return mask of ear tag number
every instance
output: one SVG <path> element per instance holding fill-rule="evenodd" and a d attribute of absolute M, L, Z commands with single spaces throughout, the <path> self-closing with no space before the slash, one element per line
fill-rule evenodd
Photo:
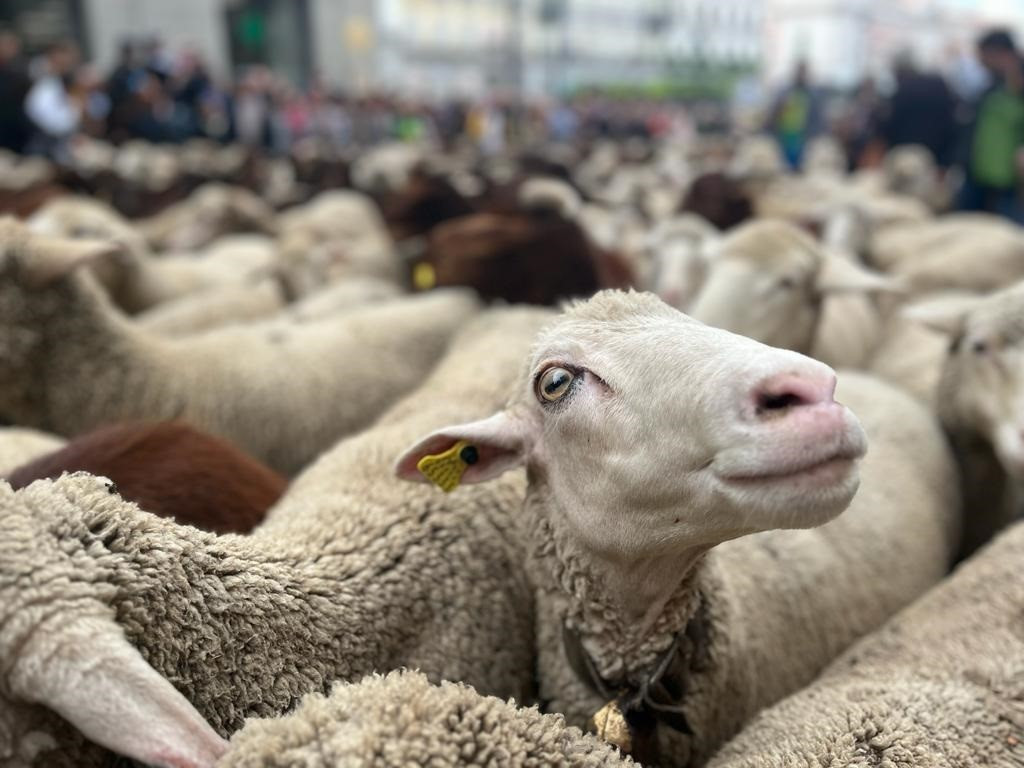
<path fill-rule="evenodd" d="M 460 484 L 462 476 L 468 467 L 478 462 L 479 456 L 477 448 L 465 441 L 459 441 L 443 453 L 423 456 L 417 463 L 417 468 L 422 474 L 446 493 L 453 491 Z"/>

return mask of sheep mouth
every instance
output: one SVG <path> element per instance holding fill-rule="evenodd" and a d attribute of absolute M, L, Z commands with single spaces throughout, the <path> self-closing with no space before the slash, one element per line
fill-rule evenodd
<path fill-rule="evenodd" d="M 805 479 L 826 484 L 844 479 L 855 466 L 861 454 L 851 451 L 842 451 L 823 459 L 816 460 L 797 466 L 784 466 L 774 470 L 764 470 L 755 472 L 719 475 L 720 479 L 733 484 L 752 485 L 763 483 L 778 483 Z"/>

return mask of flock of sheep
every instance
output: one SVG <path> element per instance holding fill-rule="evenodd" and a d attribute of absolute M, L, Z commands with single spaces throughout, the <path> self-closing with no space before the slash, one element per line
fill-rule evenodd
<path fill-rule="evenodd" d="M 173 768 L 273 766 L 703 766 L 723 768 L 1024 766 L 1024 524 L 1015 524 L 1024 469 L 1024 282 L 1024 231 L 995 217 L 944 213 L 949 195 L 925 150 L 894 149 L 881 168 L 848 175 L 836 146 L 818 141 L 800 175 L 786 172 L 773 143 L 754 136 L 732 145 L 707 138 L 688 146 L 604 142 L 482 156 L 472 150 L 386 145 L 347 159 L 309 153 L 255 172 L 239 149 L 80 146 L 72 181 L 35 161 L 0 157 L 19 216 L 0 218 L 0 706 L 0 766 L 107 766 L 123 761 Z M 154 189 L 167 193 L 157 211 L 127 201 Z"/>

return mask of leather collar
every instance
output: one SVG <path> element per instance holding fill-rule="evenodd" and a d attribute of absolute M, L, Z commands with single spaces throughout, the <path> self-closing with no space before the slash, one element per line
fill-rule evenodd
<path fill-rule="evenodd" d="M 684 706 L 691 670 L 706 651 L 708 636 L 706 602 L 701 594 L 697 610 L 686 626 L 673 640 L 670 646 L 659 658 L 648 675 L 638 685 L 619 680 L 608 680 L 601 677 L 593 661 L 584 649 L 578 632 L 563 625 L 563 645 L 568 663 L 578 678 L 594 693 L 606 701 L 616 703 L 626 720 L 632 737 L 631 756 L 640 763 L 650 765 L 658 763 L 658 728 L 663 726 L 690 737 L 694 733 L 686 718 Z"/>

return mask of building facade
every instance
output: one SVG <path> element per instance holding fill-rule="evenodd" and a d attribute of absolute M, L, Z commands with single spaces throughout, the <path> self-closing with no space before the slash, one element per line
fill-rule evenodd
<path fill-rule="evenodd" d="M 114 65 L 122 40 L 158 37 L 172 48 L 190 47 L 203 57 L 216 75 L 228 76 L 250 64 L 263 63 L 302 85 L 316 76 L 330 85 L 358 93 L 376 89 L 419 96 L 444 97 L 520 91 L 533 95 L 562 93 L 594 84 L 642 85 L 676 77 L 684 65 L 755 67 L 761 58 L 762 2 L 745 0 L 173 0 L 0 0 L 0 21 L 24 30 L 41 30 L 37 37 L 74 36 L 103 71 Z"/>
<path fill-rule="evenodd" d="M 840 88 L 852 87 L 865 77 L 885 78 L 895 57 L 909 55 L 919 66 L 947 70 L 972 52 L 974 39 L 986 28 L 995 25 L 1011 27 L 1024 42 L 1024 5 L 1013 0 L 812 0 L 766 0 L 762 70 L 765 81 L 777 83 L 789 78 L 798 61 L 806 61 L 817 82 Z"/>

